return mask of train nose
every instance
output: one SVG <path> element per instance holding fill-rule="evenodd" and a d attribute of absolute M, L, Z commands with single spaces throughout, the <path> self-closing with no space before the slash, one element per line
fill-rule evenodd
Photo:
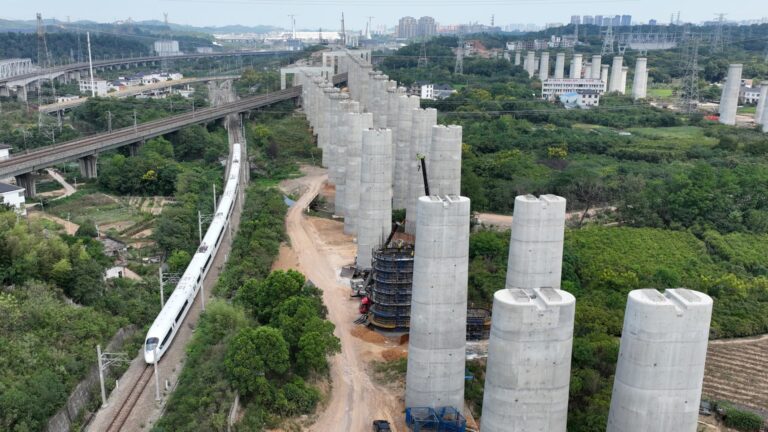
<path fill-rule="evenodd" d="M 144 353 L 145 361 L 148 364 L 153 364 L 155 360 L 155 353 L 152 351 L 147 351 Z"/>

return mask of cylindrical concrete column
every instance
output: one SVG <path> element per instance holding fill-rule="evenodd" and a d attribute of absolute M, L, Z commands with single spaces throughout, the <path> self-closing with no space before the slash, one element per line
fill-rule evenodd
<path fill-rule="evenodd" d="M 692 432 L 696 431 L 705 365 L 713 300 L 705 294 L 682 288 L 666 290 L 663 294 L 654 289 L 635 290 L 629 293 L 626 309 L 607 427 L 607 432 L 636 432 L 659 431 Z"/>
<path fill-rule="evenodd" d="M 409 166 L 412 132 L 412 122 L 414 109 L 419 108 L 420 104 L 420 98 L 416 96 L 407 96 L 403 95 L 399 97 L 397 137 L 395 151 L 395 165 L 393 179 L 393 209 L 405 209 L 408 194 Z"/>
<path fill-rule="evenodd" d="M 763 116 L 764 116 L 766 104 L 768 101 L 768 82 L 763 82 L 760 86 L 760 96 L 756 107 L 755 120 L 756 124 L 763 124 L 764 122 Z"/>
<path fill-rule="evenodd" d="M 516 51 L 515 53 L 514 64 L 515 66 L 519 66 L 521 63 L 521 53 L 520 51 Z"/>
<path fill-rule="evenodd" d="M 391 230 L 392 205 L 391 168 L 393 148 L 391 131 L 387 129 L 369 129 L 362 132 L 362 142 L 361 182 L 357 242 L 358 249 L 356 264 L 359 269 L 371 269 L 372 251 L 382 245 Z"/>
<path fill-rule="evenodd" d="M 467 296 L 470 201 L 467 197 L 453 196 L 439 196 L 419 197 L 417 228 L 414 263 L 405 406 L 410 407 L 453 407 L 461 410 L 464 404 L 464 384 Z"/>
<path fill-rule="evenodd" d="M 561 284 L 562 261 L 565 221 L 566 199 L 553 195 L 543 195 L 538 198 L 532 195 L 516 196 L 512 224 L 506 282 L 506 289 L 521 288 L 528 289 L 544 287 L 560 288 Z"/>
<path fill-rule="evenodd" d="M 372 93 L 373 101 L 374 127 L 379 128 L 387 128 L 388 103 L 388 95 L 387 91 L 389 80 L 388 75 L 378 74 L 374 76 L 374 84 L 375 92 Z"/>
<path fill-rule="evenodd" d="M 535 73 L 535 52 L 533 51 L 528 51 L 527 54 L 525 62 L 527 72 L 528 72 L 530 78 L 534 78 L 533 77 Z"/>
<path fill-rule="evenodd" d="M 601 75 L 602 62 L 601 61 L 601 55 L 593 55 L 592 57 L 591 70 L 591 74 L 590 78 L 595 79 L 600 79 Z"/>
<path fill-rule="evenodd" d="M 639 57 L 636 61 L 636 66 L 633 83 L 632 92 L 633 99 L 637 100 L 640 99 L 645 99 L 647 95 L 647 82 L 648 78 L 647 63 L 647 58 L 643 57 Z"/>
<path fill-rule="evenodd" d="M 417 204 L 418 198 L 425 195 L 424 185 L 419 156 L 426 157 L 431 148 L 433 128 L 437 123 L 437 110 L 432 108 L 426 109 L 417 109 L 413 111 L 413 118 L 411 148 L 409 162 L 409 182 L 408 186 L 409 190 L 406 205 L 406 218 L 405 231 L 410 234 L 415 234 L 417 217 Z M 429 174 L 429 166 L 427 170 Z"/>
<path fill-rule="evenodd" d="M 372 128 L 373 121 L 373 117 L 371 113 L 365 113 L 351 112 L 345 114 L 345 118 L 348 132 L 346 155 L 347 162 L 346 175 L 344 229 L 345 234 L 356 236 L 358 231 L 360 202 L 361 198 L 362 144 L 363 131 Z"/>
<path fill-rule="evenodd" d="M 326 148 L 323 155 L 323 160 L 328 168 L 328 178 L 330 183 L 337 184 L 339 172 L 338 167 L 338 149 L 340 137 L 340 124 L 342 109 L 340 102 L 349 97 L 346 95 L 342 96 L 338 89 L 333 88 L 334 91 L 327 94 L 329 101 L 328 105 L 329 109 L 329 117 L 328 138 L 326 144 Z"/>
<path fill-rule="evenodd" d="M 431 195 L 459 195 L 461 187 L 462 136 L 462 127 L 456 125 L 442 126 L 433 126 L 432 135 L 432 141 L 427 161 L 428 177 Z"/>
<path fill-rule="evenodd" d="M 609 85 L 608 90 L 610 92 L 616 92 L 620 91 L 621 85 L 621 79 L 623 64 L 623 56 L 614 56 L 612 66 L 611 68 Z"/>
<path fill-rule="evenodd" d="M 621 82 L 619 91 L 621 94 L 625 94 L 626 92 L 628 73 L 629 68 L 625 65 L 622 69 L 621 78 Z"/>
<path fill-rule="evenodd" d="M 329 175 L 333 174 L 335 187 L 334 210 L 334 214 L 339 217 L 345 217 L 346 213 L 346 169 L 347 162 L 346 157 L 349 135 L 348 131 L 349 129 L 344 116 L 345 112 L 355 112 L 358 108 L 358 102 L 349 100 L 349 95 L 346 93 L 335 93 L 333 102 L 337 105 L 334 114 L 336 118 L 333 124 L 335 130 L 332 136 L 331 146 L 333 163 Z"/>
<path fill-rule="evenodd" d="M 543 81 L 549 78 L 549 52 L 542 52 L 541 54 L 539 72 L 539 80 Z"/>
<path fill-rule="evenodd" d="M 723 87 L 719 110 L 719 122 L 728 125 L 735 125 L 741 81 L 743 64 L 730 64 L 726 81 Z"/>
<path fill-rule="evenodd" d="M 601 67 L 601 71 L 600 80 L 602 81 L 603 85 L 603 89 L 604 91 L 608 91 L 609 76 L 609 65 L 602 65 Z"/>
<path fill-rule="evenodd" d="M 481 432 L 524 432 L 533 431 L 566 432 L 575 307 L 575 298 L 568 292 L 549 288 L 525 289 L 514 288 L 497 291 L 494 296 L 492 321 L 485 378 Z"/>
<path fill-rule="evenodd" d="M 564 77 L 565 57 L 565 53 L 559 52 L 556 56 L 555 70 L 554 77 L 556 79 L 563 79 Z"/>
<path fill-rule="evenodd" d="M 574 54 L 571 65 L 570 76 L 571 79 L 577 79 L 581 78 L 582 72 L 582 54 Z"/>
<path fill-rule="evenodd" d="M 318 144 L 322 151 L 322 156 L 321 165 L 324 167 L 329 167 L 331 157 L 330 141 L 331 143 L 331 136 L 334 132 L 331 126 L 333 111 L 333 106 L 331 98 L 331 94 L 337 93 L 340 90 L 328 84 L 328 86 L 323 88 L 323 94 L 321 97 L 320 109 L 321 107 L 320 120 L 320 129 L 318 132 Z"/>

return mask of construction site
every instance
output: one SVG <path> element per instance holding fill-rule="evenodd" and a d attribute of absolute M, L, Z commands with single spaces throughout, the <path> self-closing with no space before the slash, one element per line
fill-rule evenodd
<path fill-rule="evenodd" d="M 376 409 L 386 420 L 351 418 L 347 426 L 369 421 L 390 422 L 395 430 L 566 431 L 576 298 L 560 288 L 567 201 L 556 195 L 517 196 L 512 217 L 506 286 L 494 295 L 493 305 L 469 305 L 467 292 L 470 222 L 470 199 L 460 196 L 462 127 L 438 124 L 435 109 L 421 109 L 419 97 L 405 95 L 405 89 L 371 66 L 369 51 L 323 51 L 321 66 L 292 66 L 293 84 L 302 86 L 302 107 L 317 138 L 330 189 L 323 196 L 333 203 L 333 218 L 343 221 L 344 237 L 355 244 L 353 264 L 336 262 L 338 280 L 349 286 L 349 297 L 360 300 L 352 326 L 367 327 L 392 342 L 382 346 L 406 345 L 399 352 L 407 356 L 407 369 L 399 419 L 389 405 Z M 703 293 L 681 288 L 664 290 L 644 289 L 629 293 L 607 431 L 696 430 L 713 300 Z M 487 360 L 482 418 L 475 420 L 464 404 L 465 382 L 467 378 L 467 344 L 471 340 L 487 340 Z M 346 73 L 347 87 L 337 88 L 331 82 L 332 76 Z M 393 220 L 393 210 L 406 209 L 404 220 Z M 604 72 L 598 60 L 592 71 Z M 323 415 L 312 430 L 325 424 Z M 623 70 L 618 56 L 614 69 Z M 300 263 L 302 252 L 295 249 Z"/>

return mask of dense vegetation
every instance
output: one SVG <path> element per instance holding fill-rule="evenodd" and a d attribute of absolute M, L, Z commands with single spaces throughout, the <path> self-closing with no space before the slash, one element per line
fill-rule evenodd
<path fill-rule="evenodd" d="M 134 282 L 124 279 L 107 283 L 103 280 L 104 270 L 111 262 L 103 253 L 101 244 L 87 236 L 72 237 L 57 234 L 57 226 L 41 221 L 18 221 L 14 212 L 0 210 L 0 276 L 3 288 L 0 292 L 0 361 L 4 365 L 0 374 L 0 429 L 10 431 L 42 430 L 51 415 L 62 407 L 70 392 L 95 362 L 95 345 L 106 343 L 119 328 L 131 323 L 143 325 L 157 312 L 157 287 L 151 284 Z"/>
<path fill-rule="evenodd" d="M 189 356 L 178 387 L 170 399 L 166 413 L 154 430 L 217 430 L 225 427 L 227 415 L 236 390 L 245 406 L 245 415 L 239 426 L 243 430 L 257 430 L 265 425 L 276 425 L 282 417 L 313 412 L 321 394 L 304 380 L 327 371 L 327 355 L 339 350 L 339 342 L 333 335 L 334 325 L 324 319 L 325 311 L 319 292 L 296 271 L 268 273 L 272 260 L 277 256 L 279 242 L 284 238 L 283 220 L 285 208 L 280 194 L 276 189 L 253 185 L 248 191 L 241 225 L 230 258 L 214 292 L 224 296 L 234 295 L 234 306 L 218 300 L 213 302 L 201 319 L 199 328 L 189 347 Z"/>

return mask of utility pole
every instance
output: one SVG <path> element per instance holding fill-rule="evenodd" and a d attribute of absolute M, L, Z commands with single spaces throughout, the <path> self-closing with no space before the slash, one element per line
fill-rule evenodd
<path fill-rule="evenodd" d="M 102 407 L 108 406 L 104 381 L 104 372 L 111 364 L 122 363 L 128 363 L 127 355 L 124 353 L 116 353 L 102 352 L 100 345 L 97 345 L 97 350 L 99 374 L 100 386 L 102 401 Z"/>
<path fill-rule="evenodd" d="M 159 270 L 159 284 L 160 290 L 161 310 L 164 306 L 164 284 L 162 266 L 161 264 L 158 270 Z"/>
<path fill-rule="evenodd" d="M 90 36 L 90 32 L 87 32 L 87 41 L 88 53 L 89 69 L 90 77 L 91 93 L 92 97 L 96 97 L 93 72 L 92 53 L 91 49 Z"/>
<path fill-rule="evenodd" d="M 137 129 L 137 113 L 135 107 L 133 111 L 134 127 L 134 131 L 136 135 L 138 134 Z"/>
<path fill-rule="evenodd" d="M 159 378 L 157 366 L 157 346 L 155 346 L 153 354 L 153 360 L 154 371 L 155 381 L 156 387 L 155 398 L 156 402 L 161 400 L 160 396 L 159 379 Z"/>
<path fill-rule="evenodd" d="M 112 115 L 110 110 L 108 110 L 108 132 L 112 133 Z"/>
<path fill-rule="evenodd" d="M 213 190 L 213 214 L 215 217 L 217 205 L 216 192 L 216 187 L 215 182 L 212 186 Z"/>
<path fill-rule="evenodd" d="M 342 47 L 346 47 L 347 45 L 347 40 L 346 36 L 345 25 L 344 12 L 342 12 L 341 17 L 341 43 Z"/>

